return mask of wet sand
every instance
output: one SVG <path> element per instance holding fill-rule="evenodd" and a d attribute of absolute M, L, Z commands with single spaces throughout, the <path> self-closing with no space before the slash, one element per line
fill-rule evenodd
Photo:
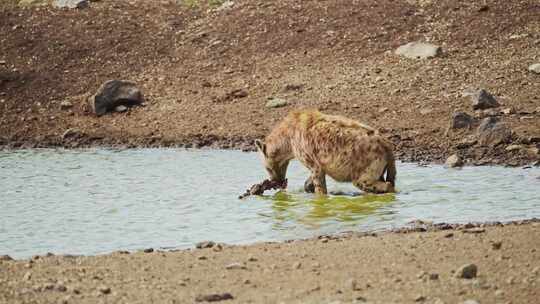
<path fill-rule="evenodd" d="M 91 257 L 56 256 L 35 257 L 29 260 L 0 261 L 0 303 L 184 303 L 205 302 L 222 299 L 224 303 L 460 303 L 474 299 L 480 303 L 535 303 L 540 297 L 540 222 L 534 221 L 523 224 L 513 224 L 472 228 L 439 226 L 440 230 L 421 225 L 414 229 L 376 234 L 356 234 L 282 243 L 257 244 L 246 246 L 216 245 L 209 248 L 162 252 L 157 251 L 129 253 L 123 252 Z M 467 264 L 477 265 L 477 276 L 470 279 L 456 277 L 459 268 Z"/>

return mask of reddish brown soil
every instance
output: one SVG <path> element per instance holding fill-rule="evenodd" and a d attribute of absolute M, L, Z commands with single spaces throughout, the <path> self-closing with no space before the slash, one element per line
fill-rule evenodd
<path fill-rule="evenodd" d="M 524 164 L 539 159 L 534 141 L 540 137 L 540 76 L 527 71 L 529 65 L 540 60 L 540 4 L 535 0 L 514 1 L 487 0 L 487 11 L 476 2 L 448 0 L 432 1 L 353 1 L 259 1 L 237 0 L 231 9 L 218 11 L 207 6 L 189 7 L 170 1 L 105 1 L 91 2 L 90 8 L 79 10 L 60 10 L 47 7 L 19 8 L 4 0 L 0 6 L 0 144 L 9 147 L 111 145 L 136 146 L 205 146 L 251 149 L 253 139 L 262 137 L 291 109 L 310 107 L 358 119 L 380 129 L 396 144 L 396 152 L 402 160 L 441 161 L 457 151 L 470 163 Z M 493 148 L 475 146 L 458 150 L 457 143 L 475 130 L 447 131 L 453 111 L 461 110 L 476 115 L 463 91 L 482 87 L 493 93 L 505 108 L 512 107 L 517 113 L 499 117 L 513 129 L 513 142 Z M 135 80 L 145 92 L 147 106 L 132 109 L 127 113 L 95 117 L 88 112 L 85 99 L 105 81 L 114 78 Z M 435 59 L 419 61 L 400 58 L 392 53 L 398 46 L 416 40 L 430 41 L 443 47 L 443 55 Z M 269 97 L 285 98 L 291 103 L 283 108 L 269 109 L 264 106 Z M 66 100 L 74 104 L 72 110 L 60 110 L 60 103 Z M 247 97 L 235 97 L 229 93 L 241 89 L 247 92 Z M 508 144 L 522 144 L 521 150 L 505 151 Z M 62 139 L 62 133 L 71 128 L 77 135 Z"/>

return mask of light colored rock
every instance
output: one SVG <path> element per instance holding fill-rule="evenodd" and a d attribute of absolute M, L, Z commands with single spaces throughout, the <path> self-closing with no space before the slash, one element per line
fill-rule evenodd
<path fill-rule="evenodd" d="M 419 42 L 411 42 L 401 46 L 396 49 L 395 54 L 408 58 L 413 59 L 425 59 L 435 57 L 441 54 L 442 48 L 439 46 L 427 43 Z"/>
<path fill-rule="evenodd" d="M 118 105 L 120 106 L 116 106 L 114 109 L 115 112 L 120 112 L 118 113 L 125 112 L 126 112 L 128 108 L 124 105 Z"/>
<path fill-rule="evenodd" d="M 270 98 L 266 104 L 266 107 L 269 108 L 277 108 L 287 106 L 288 104 L 287 100 L 279 98 Z"/>
<path fill-rule="evenodd" d="M 73 104 L 70 102 L 66 100 L 60 103 L 60 108 L 61 110 L 65 110 L 69 109 L 73 107 Z"/>
<path fill-rule="evenodd" d="M 477 300 L 469 299 L 467 301 L 466 299 L 463 303 L 462 301 L 462 304 L 480 304 Z"/>
<path fill-rule="evenodd" d="M 520 145 L 510 145 L 506 147 L 505 150 L 508 151 L 514 151 L 519 150 L 523 147 Z"/>
<path fill-rule="evenodd" d="M 227 265 L 224 267 L 228 270 L 244 269 L 248 269 L 247 268 L 244 264 L 238 263 L 232 263 Z"/>
<path fill-rule="evenodd" d="M 540 74 L 540 63 L 537 63 L 530 65 L 528 68 L 529 71 L 537 74 Z"/>
<path fill-rule="evenodd" d="M 463 161 L 461 159 L 457 154 L 454 154 L 447 158 L 447 159 L 445 163 L 446 166 L 450 168 L 459 167 L 460 167 L 463 165 Z"/>
<path fill-rule="evenodd" d="M 59 8 L 67 8 L 74 9 L 76 8 L 80 9 L 88 7 L 90 1 L 86 0 L 56 0 L 53 2 L 53 6 Z"/>

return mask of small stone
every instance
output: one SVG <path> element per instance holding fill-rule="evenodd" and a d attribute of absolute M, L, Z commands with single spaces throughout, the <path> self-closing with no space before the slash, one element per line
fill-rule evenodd
<path fill-rule="evenodd" d="M 429 279 L 432 280 L 438 280 L 439 278 L 439 274 L 437 273 L 432 273 L 429 275 Z"/>
<path fill-rule="evenodd" d="M 509 277 L 506 281 L 507 284 L 511 285 L 515 283 L 515 278 L 513 277 Z"/>
<path fill-rule="evenodd" d="M 61 284 L 57 284 L 55 289 L 60 292 L 65 292 L 67 291 L 67 287 L 65 285 Z"/>
<path fill-rule="evenodd" d="M 235 299 L 234 298 L 230 293 L 221 293 L 223 294 L 218 294 L 200 295 L 195 298 L 196 303 L 197 302 L 215 302 L 219 301 Z"/>
<path fill-rule="evenodd" d="M 347 287 L 354 291 L 360 290 L 361 289 L 358 283 L 355 279 L 351 279 L 347 281 Z"/>
<path fill-rule="evenodd" d="M 464 112 L 455 112 L 452 116 L 452 123 L 451 128 L 453 129 L 468 128 L 472 125 L 473 121 L 473 118 L 468 114 Z"/>
<path fill-rule="evenodd" d="M 247 269 L 247 268 L 244 264 L 238 263 L 232 263 L 227 265 L 224 267 L 228 270 L 243 269 Z"/>
<path fill-rule="evenodd" d="M 477 267 L 475 264 L 465 264 L 458 269 L 455 274 L 456 277 L 459 278 L 471 279 L 476 277 L 478 268 Z"/>
<path fill-rule="evenodd" d="M 234 98 L 243 98 L 248 96 L 248 92 L 245 90 L 241 89 L 237 89 L 232 91 L 228 94 Z"/>
<path fill-rule="evenodd" d="M 23 277 L 23 280 L 27 281 L 31 280 L 32 274 L 30 272 L 26 272 Z"/>
<path fill-rule="evenodd" d="M 506 147 L 505 150 L 510 152 L 511 151 L 516 151 L 521 150 L 522 146 L 520 145 L 510 145 Z"/>
<path fill-rule="evenodd" d="M 287 100 L 279 98 L 270 98 L 266 104 L 266 107 L 269 108 L 277 108 L 287 106 L 288 104 Z"/>
<path fill-rule="evenodd" d="M 61 110 L 65 110 L 69 109 L 73 107 L 73 104 L 70 102 L 65 100 L 60 103 L 60 108 Z"/>
<path fill-rule="evenodd" d="M 154 249 L 152 248 L 147 248 L 142 251 L 145 253 L 150 253 L 154 252 Z"/>
<path fill-rule="evenodd" d="M 537 74 L 540 74 L 540 63 L 537 63 L 530 65 L 528 68 L 529 71 Z"/>
<path fill-rule="evenodd" d="M 301 264 L 300 262 L 296 262 L 292 265 L 293 269 L 299 269 L 301 268 Z"/>
<path fill-rule="evenodd" d="M 500 290 L 496 290 L 495 292 L 495 296 L 498 297 L 503 297 L 504 295 L 504 291 L 499 289 Z"/>
<path fill-rule="evenodd" d="M 417 42 L 411 42 L 401 46 L 396 49 L 395 54 L 408 58 L 413 59 L 425 59 L 435 57 L 442 53 L 442 48 L 439 46 L 427 43 Z"/>
<path fill-rule="evenodd" d="M 507 115 L 515 114 L 517 112 L 512 108 L 504 108 L 501 112 L 502 114 Z"/>
<path fill-rule="evenodd" d="M 473 102 L 473 109 L 476 110 L 481 110 L 495 107 L 499 106 L 499 104 L 497 100 L 487 91 L 485 89 L 481 89 L 475 93 L 470 95 L 472 96 L 471 97 Z"/>
<path fill-rule="evenodd" d="M 388 109 L 390 108 L 384 107 L 381 108 L 377 111 L 380 113 L 384 113 L 390 110 Z"/>
<path fill-rule="evenodd" d="M 8 255 L 0 255 L 0 261 L 12 261 L 13 259 Z"/>
<path fill-rule="evenodd" d="M 109 294 L 111 293 L 111 289 L 109 287 L 105 286 L 102 286 L 98 288 L 98 291 L 102 294 Z"/>
<path fill-rule="evenodd" d="M 419 296 L 415 297 L 415 302 L 422 302 L 426 300 L 426 297 L 422 295 L 417 295 Z"/>
<path fill-rule="evenodd" d="M 463 233 L 468 233 L 473 234 L 484 233 L 485 231 L 485 229 L 484 228 L 476 227 L 474 228 L 470 228 L 462 230 Z"/>
<path fill-rule="evenodd" d="M 247 260 L 250 262 L 254 262 L 259 260 L 258 259 L 252 256 L 249 256 Z"/>
<path fill-rule="evenodd" d="M 201 249 L 207 248 L 211 248 L 215 246 L 215 242 L 211 241 L 204 241 L 196 244 L 196 248 Z"/>
<path fill-rule="evenodd" d="M 89 6 L 89 1 L 87 0 L 55 0 L 53 3 L 54 7 L 61 8 L 66 8 L 73 9 L 78 8 L 76 9 L 81 9 L 85 8 Z"/>
<path fill-rule="evenodd" d="M 447 158 L 447 159 L 445 163 L 446 166 L 450 168 L 460 167 L 463 165 L 463 161 L 462 160 L 457 154 L 454 154 Z"/>
<path fill-rule="evenodd" d="M 477 301 L 472 299 L 467 299 L 469 300 L 465 300 L 464 302 L 461 303 L 464 304 L 481 304 Z"/>
<path fill-rule="evenodd" d="M 120 106 L 116 106 L 114 109 L 114 111 L 120 113 L 125 112 L 129 109 L 124 105 L 118 105 Z"/>

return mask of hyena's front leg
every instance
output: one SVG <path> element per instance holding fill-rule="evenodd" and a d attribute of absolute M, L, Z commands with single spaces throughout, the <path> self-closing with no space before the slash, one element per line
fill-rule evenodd
<path fill-rule="evenodd" d="M 309 176 L 306 180 L 304 184 L 304 188 L 305 192 L 310 193 L 314 193 L 315 191 L 315 187 L 312 176 Z"/>
<path fill-rule="evenodd" d="M 327 193 L 327 188 L 326 184 L 325 173 L 321 171 L 315 171 L 317 172 L 312 172 L 311 178 L 314 186 L 314 192 L 319 195 L 326 195 Z"/>

